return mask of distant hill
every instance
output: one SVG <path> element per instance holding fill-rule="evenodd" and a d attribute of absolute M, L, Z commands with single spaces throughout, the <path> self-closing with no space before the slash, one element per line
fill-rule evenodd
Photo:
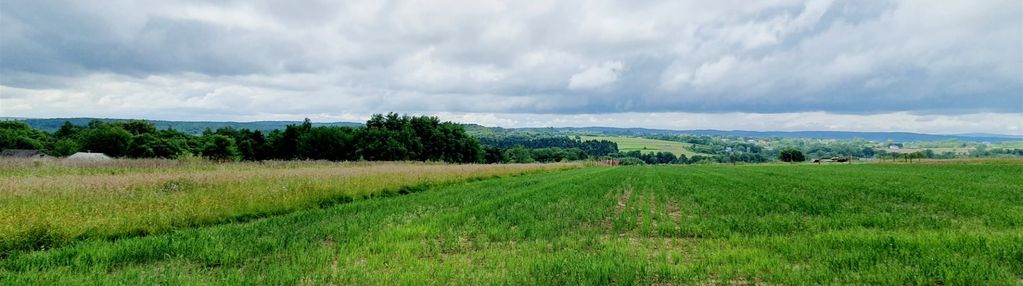
<path fill-rule="evenodd" d="M 979 133 L 947 135 L 928 134 L 905 132 L 863 132 L 841 131 L 783 131 L 701 130 L 679 130 L 636 128 L 596 127 L 568 127 L 522 128 L 487 127 L 476 124 L 463 124 L 469 134 L 476 136 L 488 136 L 511 133 L 558 133 L 624 135 L 679 135 L 683 134 L 715 136 L 733 136 L 759 138 L 777 137 L 786 138 L 806 138 L 843 140 L 858 139 L 877 141 L 894 141 L 898 142 L 954 140 L 976 142 L 998 142 L 1023 140 L 1023 136 Z M 171 128 L 191 134 L 201 134 L 206 128 L 215 129 L 225 127 L 243 128 L 265 132 L 277 129 L 282 129 L 291 124 L 300 124 L 302 121 L 266 121 L 244 122 L 194 121 L 177 121 L 149 120 L 160 129 Z M 34 128 L 50 132 L 56 131 L 66 121 L 79 125 L 87 125 L 90 120 L 99 120 L 107 122 L 120 122 L 128 119 L 74 118 L 57 118 L 45 119 L 23 118 L 0 118 L 19 120 L 25 122 Z M 339 122 L 317 123 L 313 122 L 313 126 L 347 126 L 354 127 L 363 126 L 363 123 L 347 122 Z"/>
<path fill-rule="evenodd" d="M 224 127 L 243 128 L 266 132 L 277 129 L 282 129 L 291 124 L 301 124 L 301 121 L 271 121 L 237 122 L 197 121 L 176 121 L 150 120 L 157 128 L 164 129 L 172 128 L 190 134 L 199 134 L 208 128 L 213 130 Z M 106 122 L 120 122 L 127 121 L 127 119 L 83 118 L 61 118 L 43 119 L 13 118 L 13 119 L 25 122 L 34 128 L 49 132 L 53 132 L 59 129 L 66 120 L 76 125 L 86 125 L 93 120 L 98 120 Z M 362 126 L 365 124 L 350 122 L 332 122 L 328 123 L 313 123 L 313 126 Z"/>
<path fill-rule="evenodd" d="M 1006 138 L 1019 140 L 1023 140 L 1023 135 L 1007 135 L 1001 134 L 981 133 L 967 133 L 963 134 L 955 134 L 956 136 L 971 137 L 987 137 Z"/>
<path fill-rule="evenodd" d="M 835 139 L 839 140 L 850 139 L 860 139 L 876 141 L 896 141 L 900 142 L 915 141 L 937 141 L 948 140 L 971 141 L 979 142 L 984 141 L 997 142 L 1015 140 L 1021 140 L 1009 137 L 948 135 L 927 134 L 904 132 L 860 132 L 838 131 L 794 131 L 790 132 L 778 131 L 769 131 L 765 132 L 755 131 L 730 131 L 708 130 L 689 130 L 690 134 L 707 135 L 729 135 L 747 137 L 768 137 L 801 138 Z"/>
<path fill-rule="evenodd" d="M 751 131 L 733 130 L 729 131 L 723 130 L 678 130 L 635 128 L 593 127 L 550 127 L 546 128 L 522 128 L 502 129 L 514 132 L 549 132 L 572 133 L 604 134 L 615 135 L 683 135 L 681 134 L 716 136 L 731 136 L 761 138 L 775 137 L 786 138 L 798 138 L 831 139 L 839 140 L 858 139 L 877 141 L 894 141 L 898 142 L 921 141 L 934 141 L 953 140 L 977 142 L 998 142 L 1023 140 L 1023 136 L 991 134 L 973 134 L 943 135 L 902 132 L 863 132 L 841 131 Z"/>

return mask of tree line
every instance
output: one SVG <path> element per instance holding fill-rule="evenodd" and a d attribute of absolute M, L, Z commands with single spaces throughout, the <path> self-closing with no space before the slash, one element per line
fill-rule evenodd
<path fill-rule="evenodd" d="M 690 143 L 692 150 L 702 154 L 688 157 L 667 152 L 643 153 L 639 151 L 619 152 L 617 143 L 606 140 L 582 140 L 580 136 L 572 137 L 547 134 L 505 134 L 476 137 L 468 135 L 462 125 L 424 116 L 406 116 L 391 113 L 373 115 L 363 127 L 314 126 L 308 119 L 299 124 L 291 124 L 282 129 L 265 131 L 226 127 L 194 135 L 170 128 L 161 130 L 149 121 L 133 120 L 113 122 L 94 120 L 82 126 L 66 121 L 54 133 L 33 129 L 24 122 L 13 120 L 0 121 L 0 149 L 37 149 L 54 156 L 66 156 L 80 151 L 99 152 L 115 157 L 140 158 L 178 158 L 184 156 L 198 156 L 220 161 L 246 160 L 250 161 L 273 160 L 390 161 L 440 161 L 458 163 L 518 163 L 571 161 L 590 159 L 617 159 L 626 164 L 759 163 L 775 159 L 787 162 L 800 162 L 810 158 L 827 158 L 836 156 L 867 157 L 885 157 L 887 152 L 863 146 L 864 142 L 819 142 L 811 140 L 781 139 L 780 144 L 789 148 L 765 149 L 753 143 L 689 135 L 661 135 L 648 138 Z M 925 150 L 914 157 L 939 159 L 967 157 L 1023 156 L 1023 149 L 1001 148 L 986 148 L 982 145 L 968 155 L 941 153 Z"/>
<path fill-rule="evenodd" d="M 299 159 L 345 161 L 367 160 L 372 161 L 440 161 L 456 163 L 474 163 L 485 162 L 484 150 L 476 139 L 466 134 L 462 126 L 451 122 L 441 122 L 436 117 L 420 116 L 407 116 L 390 113 L 386 115 L 375 114 L 363 128 L 325 126 L 313 127 L 309 120 L 265 133 L 258 130 L 228 128 L 208 129 L 200 135 L 192 135 L 172 129 L 159 130 L 150 122 L 139 120 L 111 123 L 95 120 L 82 127 L 67 122 L 53 133 L 36 130 L 20 121 L 0 121 L 0 149 L 37 149 L 54 156 L 66 156 L 80 151 L 99 152 L 115 157 L 142 158 L 175 158 L 191 155 L 222 161 L 251 160 L 288 160 Z"/>
<path fill-rule="evenodd" d="M 485 162 L 505 162 L 520 163 L 543 162 L 555 162 L 581 160 L 611 155 L 618 153 L 618 147 L 616 143 L 605 140 L 589 140 L 573 139 L 566 136 L 552 136 L 502 135 L 500 136 L 484 136 L 479 139 L 485 150 Z"/>
<path fill-rule="evenodd" d="M 509 136 L 501 136 L 481 137 L 480 141 L 482 145 L 504 149 L 513 148 L 519 146 L 528 149 L 555 148 L 570 149 L 577 149 L 589 156 L 607 156 L 618 152 L 618 147 L 617 143 L 606 140 L 581 140 L 581 138 L 573 139 L 566 136 L 549 136 L 533 137 L 521 135 L 511 135 Z"/>
<path fill-rule="evenodd" d="M 751 143 L 741 142 L 722 142 L 706 136 L 691 136 L 687 135 L 675 136 L 660 135 L 646 136 L 645 138 L 691 143 L 705 154 L 688 157 L 683 154 L 676 155 L 670 152 L 651 152 L 645 153 L 638 150 L 625 152 L 620 152 L 617 143 L 607 140 L 582 140 L 581 136 L 570 137 L 547 134 L 515 134 L 511 135 L 491 135 L 480 138 L 480 142 L 489 150 L 487 155 L 502 156 L 503 160 L 514 162 L 545 162 L 591 158 L 614 159 L 625 165 L 648 164 L 689 164 L 712 163 L 762 163 L 772 160 L 761 154 L 761 147 Z M 716 144 L 711 146 L 695 144 Z"/>

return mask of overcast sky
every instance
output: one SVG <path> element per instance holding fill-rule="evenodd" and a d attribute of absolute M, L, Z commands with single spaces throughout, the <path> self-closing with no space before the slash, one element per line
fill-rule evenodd
<path fill-rule="evenodd" d="M 372 113 L 395 112 L 436 115 L 444 119 L 508 127 L 539 126 L 602 126 L 695 129 L 907 131 L 934 133 L 977 132 L 1023 134 L 1023 1 L 744 1 L 469 1 L 75 1 L 7 0 L 0 2 L 0 117 L 97 117 L 243 121 L 311 118 L 315 121 L 362 121 Z"/>

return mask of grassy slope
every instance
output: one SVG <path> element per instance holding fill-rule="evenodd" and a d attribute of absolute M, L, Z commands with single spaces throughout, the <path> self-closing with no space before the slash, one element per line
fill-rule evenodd
<path fill-rule="evenodd" d="M 585 140 L 607 140 L 617 143 L 620 151 L 624 152 L 629 151 L 638 150 L 644 153 L 663 152 L 670 152 L 676 155 L 684 154 L 688 157 L 699 154 L 688 149 L 691 144 L 687 143 L 661 140 L 634 137 L 612 136 L 580 136 Z"/>
<path fill-rule="evenodd" d="M 644 284 L 660 282 L 763 282 L 792 284 L 855 283 L 884 284 L 1019 284 L 1023 279 L 1023 166 L 1017 161 L 1007 164 L 772 166 L 683 166 L 590 168 L 452 185 L 410 195 L 361 201 L 237 224 L 182 230 L 167 234 L 110 241 L 86 241 L 58 249 L 14 255 L 0 262 L 0 284 L 49 283 L 115 283 L 320 284 L 421 284 L 427 280 L 442 284 Z"/>
<path fill-rule="evenodd" d="M 538 170 L 577 167 L 572 164 L 531 164 L 463 165 L 410 163 L 360 163 L 282 162 L 218 164 L 206 163 L 180 163 L 169 160 L 125 160 L 90 166 L 66 166 L 62 160 L 38 165 L 23 161 L 0 161 L 0 229 L 0 258 L 7 252 L 60 245 L 81 238 L 109 238 L 166 232 L 174 229 L 244 220 L 347 202 L 368 197 L 386 196 L 419 191 L 430 185 L 442 185 L 498 176 L 515 175 Z"/>

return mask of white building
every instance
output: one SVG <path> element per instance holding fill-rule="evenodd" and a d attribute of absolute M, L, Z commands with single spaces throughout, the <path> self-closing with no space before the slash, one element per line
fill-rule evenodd
<path fill-rule="evenodd" d="M 102 153 L 78 152 L 66 158 L 67 160 L 80 161 L 107 161 L 113 159 Z"/>

